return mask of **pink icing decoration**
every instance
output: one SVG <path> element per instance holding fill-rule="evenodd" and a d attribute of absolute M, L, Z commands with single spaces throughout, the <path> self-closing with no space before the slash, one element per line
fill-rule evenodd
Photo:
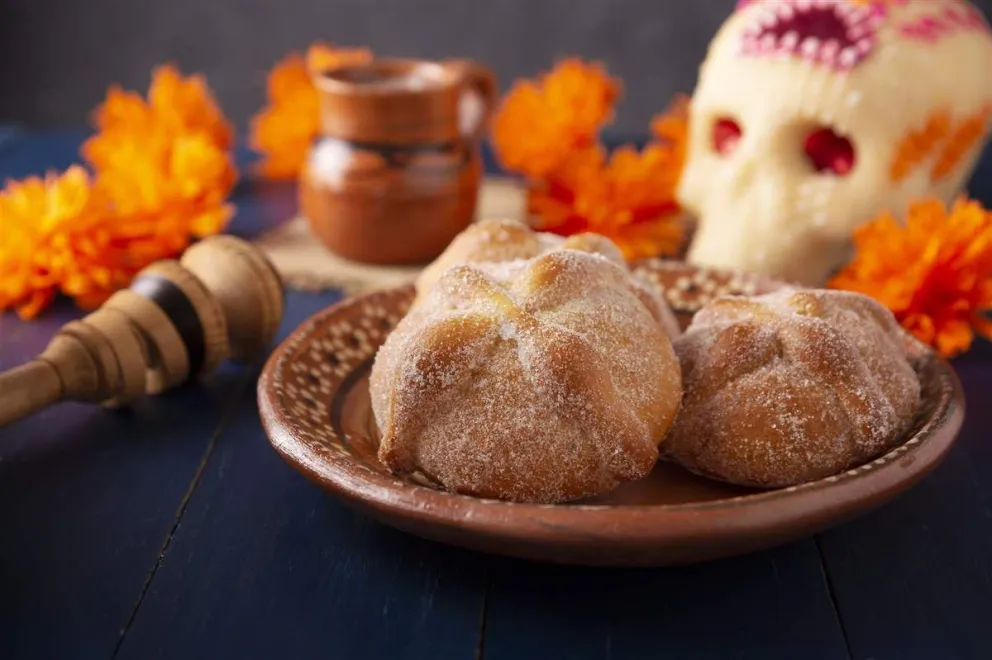
<path fill-rule="evenodd" d="M 880 16 L 885 16 L 887 5 L 892 4 L 903 5 L 907 4 L 910 0 L 890 0 L 887 2 L 884 0 L 878 0 L 868 3 L 863 3 L 851 2 L 848 0 L 819 0 L 821 5 L 826 5 L 834 3 L 843 3 L 845 2 L 854 7 L 859 7 L 868 6 L 873 15 Z M 735 11 L 739 11 L 761 0 L 737 0 Z M 778 0 L 782 2 L 790 2 L 793 4 L 802 4 L 801 0 Z"/>
<path fill-rule="evenodd" d="M 863 60 L 874 50 L 877 41 L 876 32 L 883 18 L 884 10 L 880 13 L 878 8 L 847 2 L 832 2 L 828 0 L 790 0 L 786 2 L 767 2 L 764 11 L 758 12 L 751 25 L 746 28 L 742 36 L 741 51 L 744 55 L 798 56 L 813 64 L 824 65 L 841 71 L 850 69 Z"/>
<path fill-rule="evenodd" d="M 988 31 L 989 27 L 981 13 L 976 7 L 966 3 L 959 3 L 954 6 L 946 7 L 943 12 L 923 16 L 911 21 L 905 21 L 899 25 L 899 30 L 902 35 L 908 38 L 934 42 L 960 31 L 972 31 L 977 30 Z"/>

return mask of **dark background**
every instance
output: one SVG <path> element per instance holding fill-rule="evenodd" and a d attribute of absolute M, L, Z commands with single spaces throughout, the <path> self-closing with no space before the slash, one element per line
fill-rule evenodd
<path fill-rule="evenodd" d="M 0 0 L 4 10 L 0 19 L 0 119 L 38 127 L 80 125 L 102 98 L 109 82 L 144 91 L 154 65 L 173 60 L 187 72 L 204 72 L 226 113 L 241 125 L 263 104 L 266 72 L 283 54 L 320 39 L 339 45 L 368 46 L 380 54 L 437 58 L 452 56 L 474 57 L 495 67 L 504 88 L 514 77 L 529 76 L 551 65 L 556 58 L 571 54 L 602 61 L 626 83 L 626 93 L 614 128 L 623 132 L 644 132 L 650 117 L 665 107 L 674 92 L 691 92 L 708 42 L 736 0 Z M 992 0 L 976 1 L 988 14 Z"/>

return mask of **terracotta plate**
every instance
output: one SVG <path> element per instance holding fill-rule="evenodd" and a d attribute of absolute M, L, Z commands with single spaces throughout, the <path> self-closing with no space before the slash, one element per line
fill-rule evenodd
<path fill-rule="evenodd" d="M 591 565 L 658 565 L 694 562 L 738 554 L 800 538 L 872 509 L 911 487 L 938 464 L 952 444 L 963 420 L 963 394 L 951 368 L 935 356 L 924 360 L 919 372 L 924 389 L 921 411 L 912 430 L 895 450 L 869 464 L 813 483 L 775 491 L 759 491 L 723 484 L 694 476 L 672 464 L 663 462 L 643 481 L 626 484 L 607 496 L 567 505 L 525 505 L 460 496 L 432 488 L 425 480 L 396 478 L 377 462 L 378 433 L 372 416 L 368 388 L 368 375 L 375 351 L 412 302 L 412 288 L 382 291 L 341 302 L 308 320 L 272 354 L 259 382 L 261 418 L 274 447 L 291 465 L 328 490 L 381 521 L 417 535 L 478 550 L 540 560 Z M 774 289 L 775 282 L 697 269 L 684 264 L 652 260 L 639 265 L 638 270 L 663 291 L 685 326 L 696 309 L 716 295 L 729 292 L 753 293 Z"/>

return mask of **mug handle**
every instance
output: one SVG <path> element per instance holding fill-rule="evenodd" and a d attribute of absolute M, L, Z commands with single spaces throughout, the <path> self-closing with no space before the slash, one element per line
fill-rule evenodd
<path fill-rule="evenodd" d="M 495 74 L 487 67 L 474 60 L 447 60 L 446 65 L 449 69 L 453 70 L 460 80 L 459 85 L 463 94 L 470 90 L 478 94 L 482 104 L 482 108 L 476 126 L 467 132 L 467 136 L 476 139 L 482 136 L 488 124 L 488 120 L 494 108 L 498 93 L 498 86 Z"/>

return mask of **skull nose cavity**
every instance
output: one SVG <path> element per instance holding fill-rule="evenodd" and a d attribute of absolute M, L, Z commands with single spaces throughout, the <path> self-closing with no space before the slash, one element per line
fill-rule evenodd
<path fill-rule="evenodd" d="M 819 127 L 807 135 L 804 147 L 806 155 L 815 171 L 819 173 L 831 173 L 838 176 L 847 176 L 854 167 L 856 160 L 854 145 L 850 140 L 828 127 Z"/>
<path fill-rule="evenodd" d="M 768 4 L 744 31 L 741 43 L 741 52 L 746 55 L 771 55 L 800 57 L 813 64 L 821 64 L 837 70 L 850 69 L 868 56 L 875 48 L 881 15 L 867 7 L 847 0 L 828 1 L 816 0 L 787 0 Z"/>

